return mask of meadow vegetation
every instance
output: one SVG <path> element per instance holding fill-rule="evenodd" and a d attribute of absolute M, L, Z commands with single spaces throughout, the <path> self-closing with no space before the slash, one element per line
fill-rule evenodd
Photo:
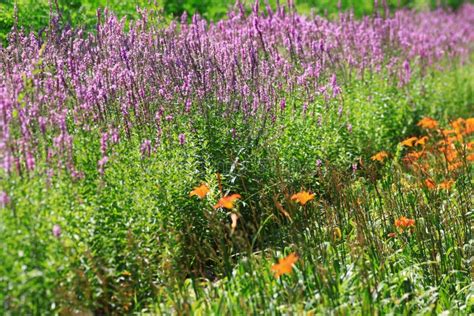
<path fill-rule="evenodd" d="M 473 163 L 474 159 L 474 66 L 472 62 L 474 35 L 474 6 L 466 3 L 455 12 L 442 9 L 431 11 L 401 10 L 360 17 L 347 12 L 332 18 L 299 14 L 294 6 L 260 7 L 257 2 L 251 9 L 238 5 L 216 23 L 197 16 L 170 20 L 159 11 L 139 11 L 129 23 L 109 11 L 97 11 L 94 32 L 66 25 L 56 10 L 40 35 L 17 30 L 8 34 L 8 45 L 0 50 L 0 303 L 1 314 L 247 314 L 332 313 L 340 315 L 474 313 Z"/>
<path fill-rule="evenodd" d="M 124 16 L 133 19 L 139 17 L 136 7 L 159 10 L 161 15 L 169 20 L 174 17 L 180 17 L 185 11 L 190 15 L 199 14 L 209 20 L 216 20 L 224 18 L 226 14 L 235 4 L 235 0 L 135 0 L 131 1 L 107 0 L 5 0 L 0 3 L 0 42 L 5 43 L 7 35 L 14 27 L 16 21 L 17 27 L 42 33 L 49 24 L 50 8 L 55 12 L 58 8 L 61 13 L 61 22 L 65 25 L 81 26 L 91 31 L 95 29 L 97 9 L 107 7 L 120 17 Z M 374 2 L 370 0 L 341 0 L 340 2 L 331 0 L 297 0 L 293 2 L 300 12 L 307 13 L 326 14 L 332 16 L 336 15 L 341 10 L 353 10 L 357 17 L 374 13 Z M 428 9 L 441 5 L 455 9 L 459 8 L 464 1 L 460 0 L 386 0 L 391 11 L 401 7 L 406 7 L 414 9 Z M 261 6 L 268 2 L 274 9 L 279 1 L 274 0 L 261 1 Z M 242 1 L 248 9 L 253 1 Z M 15 3 L 17 15 L 15 19 Z"/>

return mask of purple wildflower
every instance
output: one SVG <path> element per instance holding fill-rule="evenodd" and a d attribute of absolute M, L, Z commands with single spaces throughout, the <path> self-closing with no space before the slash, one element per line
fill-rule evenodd
<path fill-rule="evenodd" d="M 283 98 L 280 102 L 280 107 L 281 111 L 284 111 L 286 107 L 286 100 L 284 99 Z"/>
<path fill-rule="evenodd" d="M 0 194 L 0 207 L 5 207 L 10 203 L 10 199 L 8 195 L 5 191 L 1 191 Z"/>
<path fill-rule="evenodd" d="M 178 137 L 180 145 L 184 145 L 185 143 L 185 135 L 184 133 L 180 133 Z"/>
<path fill-rule="evenodd" d="M 58 238 L 61 236 L 62 230 L 61 232 L 61 227 L 57 224 L 55 224 L 52 229 L 52 233 L 54 237 Z"/>
<path fill-rule="evenodd" d="M 351 133 L 352 133 L 353 127 L 351 123 L 348 123 L 346 127 L 348 132 Z"/>
<path fill-rule="evenodd" d="M 149 157 L 151 154 L 151 141 L 147 139 L 141 144 L 140 150 L 143 158 L 144 157 Z"/>
<path fill-rule="evenodd" d="M 317 159 L 316 162 L 316 167 L 319 168 L 322 166 L 322 161 L 319 159 Z"/>
<path fill-rule="evenodd" d="M 100 175 L 103 176 L 104 174 L 105 165 L 106 165 L 109 159 L 107 156 L 104 156 L 103 158 L 99 160 L 98 165 L 98 170 Z"/>

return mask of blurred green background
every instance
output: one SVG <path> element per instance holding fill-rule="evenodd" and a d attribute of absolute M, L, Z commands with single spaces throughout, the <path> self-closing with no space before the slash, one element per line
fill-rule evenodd
<path fill-rule="evenodd" d="M 100 7 L 108 7 L 120 16 L 127 16 L 132 18 L 136 16 L 136 6 L 162 9 L 165 17 L 179 16 L 185 11 L 192 13 L 198 12 L 207 19 L 214 20 L 224 17 L 226 13 L 234 4 L 236 0 L 112 0 L 57 0 L 57 4 L 61 10 L 63 22 L 75 25 L 82 25 L 88 28 L 94 27 L 96 19 L 96 10 Z M 48 0 L 4 0 L 0 0 L 0 41 L 5 42 L 7 36 L 14 24 L 14 5 L 16 1 L 18 14 L 18 25 L 29 30 L 40 30 L 48 25 L 50 8 Z M 298 11 L 302 13 L 308 13 L 312 10 L 319 14 L 333 15 L 338 11 L 337 0 L 295 0 Z M 449 6 L 455 8 L 459 7 L 464 1 L 460 0 L 386 0 L 392 9 L 401 6 L 416 8 L 432 8 L 438 5 Z M 341 5 L 344 10 L 352 8 L 357 16 L 373 13 L 373 0 L 342 0 Z M 254 1 L 242 0 L 248 9 Z M 277 0 L 269 0 L 270 5 L 275 6 Z M 56 7 L 55 0 L 51 0 L 53 7 Z M 285 0 L 281 0 L 281 4 L 287 2 Z"/>

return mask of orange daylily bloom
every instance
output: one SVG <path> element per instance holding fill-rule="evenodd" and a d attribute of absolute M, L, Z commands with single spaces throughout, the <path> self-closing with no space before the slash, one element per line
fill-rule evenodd
<path fill-rule="evenodd" d="M 428 129 L 433 129 L 437 127 L 438 126 L 438 122 L 437 121 L 433 119 L 428 117 L 425 117 L 419 121 L 417 125 L 423 128 Z"/>
<path fill-rule="evenodd" d="M 202 199 L 210 192 L 210 190 L 207 184 L 204 183 L 199 186 L 200 187 L 195 187 L 189 194 L 190 197 L 194 196 L 198 196 L 201 200 Z"/>
<path fill-rule="evenodd" d="M 412 167 L 414 171 L 421 171 L 421 172 L 426 174 L 430 168 L 430 165 L 427 163 L 412 162 L 414 163 L 410 166 Z"/>
<path fill-rule="evenodd" d="M 445 157 L 448 162 L 452 162 L 453 161 L 456 159 L 458 155 L 457 151 L 449 147 L 444 150 L 441 151 L 445 154 Z"/>
<path fill-rule="evenodd" d="M 435 189 L 436 187 L 436 182 L 435 184 L 434 180 L 428 178 L 428 179 L 425 180 L 425 184 L 428 189 Z"/>
<path fill-rule="evenodd" d="M 303 206 L 309 201 L 314 199 L 315 194 L 311 194 L 305 191 L 303 191 L 298 193 L 297 193 L 292 196 L 291 199 L 297 202 Z"/>
<path fill-rule="evenodd" d="M 456 134 L 456 136 L 452 137 L 448 137 L 447 141 L 450 145 L 451 144 L 456 141 L 462 142 L 463 140 L 463 135 L 461 134 Z"/>
<path fill-rule="evenodd" d="M 474 161 L 474 154 L 470 154 L 467 156 L 467 160 L 470 161 Z"/>
<path fill-rule="evenodd" d="M 454 180 L 446 180 L 442 182 L 441 182 L 438 187 L 442 189 L 449 190 L 451 187 L 455 182 Z"/>
<path fill-rule="evenodd" d="M 416 141 L 415 145 L 425 145 L 425 144 L 428 139 L 428 137 L 426 136 L 424 136 L 422 137 Z"/>
<path fill-rule="evenodd" d="M 449 163 L 448 166 L 448 170 L 451 171 L 455 170 L 461 167 L 462 165 L 462 163 L 460 162 L 457 162 L 453 163 Z"/>
<path fill-rule="evenodd" d="M 467 120 L 466 118 L 465 124 L 466 122 L 466 127 L 465 132 L 466 134 L 470 134 L 474 132 L 474 118 L 468 118 Z"/>
<path fill-rule="evenodd" d="M 397 228 L 404 229 L 411 227 L 414 227 L 416 222 L 415 221 L 414 219 L 410 219 L 404 216 L 401 216 L 399 219 L 395 220 L 395 225 Z"/>
<path fill-rule="evenodd" d="M 400 143 L 402 146 L 413 147 L 414 143 L 417 142 L 418 138 L 416 137 L 411 137 L 407 139 L 406 139 Z"/>
<path fill-rule="evenodd" d="M 452 122 L 451 121 L 451 125 L 454 129 L 457 134 L 461 134 L 464 129 L 465 121 L 464 119 L 460 118 L 459 118 Z"/>
<path fill-rule="evenodd" d="M 233 209 L 235 201 L 241 198 L 241 195 L 239 194 L 233 194 L 231 195 L 222 197 L 214 207 L 214 209 L 223 208 L 229 209 Z"/>
<path fill-rule="evenodd" d="M 425 153 L 422 151 L 423 152 L 419 152 L 413 151 L 415 152 L 411 152 L 407 153 L 403 159 L 406 162 L 413 162 L 421 158 Z"/>
<path fill-rule="evenodd" d="M 452 130 L 442 130 L 442 132 L 444 136 L 448 136 L 454 134 L 456 134 L 456 131 L 451 129 Z"/>
<path fill-rule="evenodd" d="M 388 153 L 386 151 L 382 151 L 376 154 L 371 157 L 371 160 L 376 161 L 382 162 L 388 157 Z"/>
<path fill-rule="evenodd" d="M 290 253 L 287 257 L 279 259 L 279 263 L 272 265 L 271 270 L 275 275 L 276 278 L 278 278 L 282 275 L 291 273 L 294 265 L 298 259 L 299 257 L 294 253 Z"/>
<path fill-rule="evenodd" d="M 474 142 L 472 141 L 467 144 L 467 149 L 470 150 L 474 149 Z"/>

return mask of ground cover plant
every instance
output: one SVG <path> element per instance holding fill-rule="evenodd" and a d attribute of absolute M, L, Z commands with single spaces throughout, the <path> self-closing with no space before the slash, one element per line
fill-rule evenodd
<path fill-rule="evenodd" d="M 474 307 L 473 267 L 474 255 L 472 192 L 474 73 L 472 61 L 474 33 L 474 6 L 466 4 L 456 10 L 419 11 L 403 10 L 357 18 L 348 11 L 335 18 L 300 15 L 292 5 L 273 8 L 255 3 L 250 11 L 238 3 L 225 19 L 211 23 L 197 15 L 169 22 L 157 11 L 138 10 L 136 20 L 127 21 L 106 10 L 98 10 L 95 32 L 64 25 L 60 13 L 51 12 L 48 28 L 40 35 L 16 30 L 8 35 L 8 46 L 0 49 L 0 155 L 0 291 L 1 311 L 8 314 L 112 314 L 135 313 L 166 314 L 210 313 L 217 314 L 304 313 L 369 314 L 453 313 L 470 314 Z"/>

